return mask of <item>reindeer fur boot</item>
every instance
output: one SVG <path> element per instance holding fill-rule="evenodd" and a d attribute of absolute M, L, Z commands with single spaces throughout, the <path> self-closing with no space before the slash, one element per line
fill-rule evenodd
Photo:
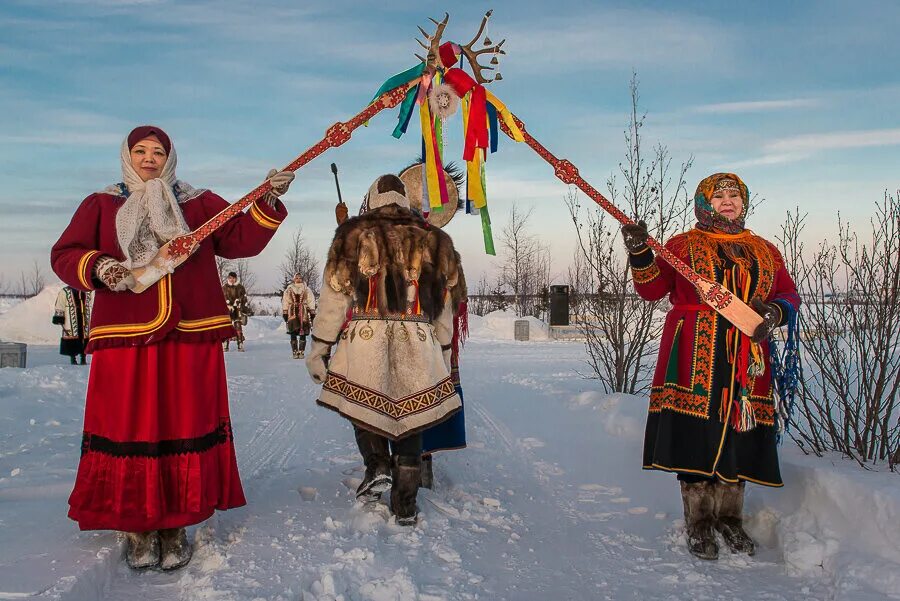
<path fill-rule="evenodd" d="M 728 547 L 735 553 L 745 553 L 751 556 L 755 554 L 755 543 L 743 528 L 743 506 L 745 486 L 745 482 L 731 483 L 719 481 L 715 483 L 715 500 L 716 516 L 715 529 L 721 533 Z"/>
<path fill-rule="evenodd" d="M 698 558 L 708 560 L 714 560 L 718 558 L 718 545 L 716 540 L 714 528 L 715 522 L 715 484 L 710 481 L 692 483 L 680 481 L 684 509 L 686 534 L 689 551 Z"/>
<path fill-rule="evenodd" d="M 356 498 L 361 501 L 370 502 L 379 500 L 382 493 L 389 489 L 392 483 L 390 452 L 387 439 L 370 431 L 354 427 L 356 441 L 366 467 L 364 479 L 359 486 L 356 493 Z"/>
<path fill-rule="evenodd" d="M 160 539 L 156 531 L 148 532 L 126 532 L 126 550 L 125 557 L 127 565 L 132 569 L 139 570 L 157 566 L 160 562 L 161 551 L 160 550 Z"/>
<path fill-rule="evenodd" d="M 190 560 L 192 556 L 192 546 L 188 540 L 185 528 L 172 528 L 174 529 L 161 530 L 159 534 L 161 554 L 160 568 L 166 571 L 174 570 L 185 566 Z"/>
<path fill-rule="evenodd" d="M 421 455 L 395 455 L 393 463 L 393 481 L 391 490 L 390 507 L 399 525 L 415 525 L 417 521 L 417 508 L 416 504 L 417 494 L 421 477 Z"/>

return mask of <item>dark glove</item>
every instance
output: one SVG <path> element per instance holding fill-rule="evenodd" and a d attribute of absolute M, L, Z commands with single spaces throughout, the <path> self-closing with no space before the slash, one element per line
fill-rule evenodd
<path fill-rule="evenodd" d="M 314 312 L 309 312 L 309 321 L 311 325 L 316 316 L 316 313 Z"/>
<path fill-rule="evenodd" d="M 284 312 L 282 315 L 284 322 L 287 323 L 288 319 L 288 313 Z"/>
<path fill-rule="evenodd" d="M 625 245 L 629 252 L 633 254 L 637 254 L 643 251 L 647 246 L 647 241 L 649 236 L 646 224 L 642 219 L 636 224 L 624 225 L 621 229 Z"/>
<path fill-rule="evenodd" d="M 751 302 L 752 308 L 763 318 L 763 322 L 757 326 L 751 338 L 753 342 L 758 343 L 767 338 L 774 330 L 777 327 L 781 317 L 781 309 L 774 303 L 767 303 L 755 296 Z"/>
<path fill-rule="evenodd" d="M 53 318 L 52 319 L 52 323 L 55 325 L 64 325 L 65 321 L 65 316 L 61 315 L 54 314 Z"/>

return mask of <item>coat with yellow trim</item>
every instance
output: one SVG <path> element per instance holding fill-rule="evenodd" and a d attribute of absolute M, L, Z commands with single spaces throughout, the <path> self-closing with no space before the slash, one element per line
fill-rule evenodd
<path fill-rule="evenodd" d="M 187 341 L 224 340 L 234 336 L 215 261 L 216 256 L 233 259 L 255 256 L 264 249 L 288 213 L 280 200 L 271 208 L 264 202 L 254 203 L 248 211 L 235 216 L 201 243 L 197 251 L 173 272 L 142 293 L 112 292 L 92 276 L 94 265 L 101 256 L 108 255 L 120 261 L 124 260 L 116 234 L 115 219 L 117 211 L 125 203 L 126 197 L 96 192 L 84 199 L 51 251 L 51 264 L 54 271 L 65 283 L 75 288 L 95 291 L 88 352 L 101 348 L 152 344 L 165 338 Z M 189 228 L 195 229 L 228 206 L 228 202 L 209 190 L 179 204 Z"/>
<path fill-rule="evenodd" d="M 738 432 L 724 423 L 720 412 L 727 414 L 736 388 L 728 355 L 729 322 L 703 304 L 692 284 L 648 249 L 629 257 L 636 290 L 642 298 L 653 301 L 668 297 L 673 306 L 666 315 L 657 364 L 652 383 L 644 446 L 643 468 L 714 477 L 732 481 L 743 480 L 774 486 L 782 485 L 778 463 L 776 439 L 774 389 L 767 340 L 761 344 L 766 372 L 752 380 L 750 399 L 758 426 L 746 432 Z M 754 296 L 783 307 L 780 326 L 787 322 L 787 303 L 796 310 L 801 302 L 793 281 L 785 268 L 781 255 L 773 245 L 748 231 L 735 236 L 710 236 L 698 228 L 671 238 L 666 247 L 703 277 L 722 283 L 735 265 L 721 245 L 740 240 L 743 247 L 752 249 L 748 300 Z"/>

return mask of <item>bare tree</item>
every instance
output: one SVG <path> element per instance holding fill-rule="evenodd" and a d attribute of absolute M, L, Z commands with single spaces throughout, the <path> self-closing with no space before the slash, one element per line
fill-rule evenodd
<path fill-rule="evenodd" d="M 501 232 L 501 244 L 505 252 L 505 258 L 501 268 L 502 282 L 513 293 L 516 316 L 533 315 L 540 318 L 542 311 L 541 295 L 545 295 L 550 279 L 550 257 L 549 248 L 540 242 L 539 238 L 527 229 L 533 212 L 533 207 L 524 212 L 514 203 L 510 211 L 508 222 Z"/>
<path fill-rule="evenodd" d="M 657 354 L 662 325 L 663 301 L 646 302 L 635 294 L 626 252 L 619 236 L 619 224 L 598 207 L 583 213 L 577 191 L 573 188 L 565 198 L 577 235 L 577 245 L 570 278 L 576 282 L 576 318 L 585 335 L 590 367 L 605 391 L 635 393 L 648 389 L 653 357 Z M 638 80 L 635 74 L 630 82 L 631 112 L 625 138 L 625 161 L 619 164 L 622 188 L 615 174 L 607 180 L 608 197 L 636 221 L 644 219 L 652 236 L 663 241 L 687 227 L 692 201 L 687 192 L 685 177 L 694 159 L 690 158 L 675 170 L 667 147 L 658 143 L 648 155 L 644 151 L 641 132 L 646 116 L 639 112 Z"/>
<path fill-rule="evenodd" d="M 45 276 L 42 268 L 37 260 L 34 260 L 30 271 L 20 271 L 18 287 L 18 293 L 24 297 L 31 297 L 37 295 L 44 289 L 46 282 Z"/>
<path fill-rule="evenodd" d="M 318 259 L 307 245 L 303 237 L 302 227 L 298 227 L 279 267 L 282 278 L 282 290 L 286 287 L 296 273 L 300 273 L 311 290 L 318 294 L 321 272 Z"/>
<path fill-rule="evenodd" d="M 838 214 L 838 236 L 836 241 L 824 239 L 812 253 L 805 253 L 801 240 L 805 219 L 797 210 L 788 214 L 779 237 L 788 270 L 793 276 L 804 303 L 799 315 L 799 332 L 802 339 L 803 376 L 799 382 L 798 427 L 790 434 L 804 451 L 820 455 L 826 451 L 838 451 L 862 463 L 884 461 L 894 470 L 900 463 L 900 419 L 900 312 L 900 191 L 895 197 L 886 192 L 883 200 L 876 205 L 876 213 L 865 241 Z"/>

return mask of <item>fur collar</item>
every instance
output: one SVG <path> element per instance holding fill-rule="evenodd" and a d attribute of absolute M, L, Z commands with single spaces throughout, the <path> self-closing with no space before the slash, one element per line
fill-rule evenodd
<path fill-rule="evenodd" d="M 338 227 L 328 255 L 325 271 L 325 283 L 334 290 L 355 297 L 360 304 L 365 303 L 369 295 L 370 279 L 375 286 L 379 313 L 404 313 L 407 309 L 409 284 L 416 282 L 422 311 L 434 320 L 443 308 L 444 292 L 459 285 L 459 259 L 448 234 L 430 226 L 419 216 L 397 205 L 387 205 L 349 219 Z"/>

